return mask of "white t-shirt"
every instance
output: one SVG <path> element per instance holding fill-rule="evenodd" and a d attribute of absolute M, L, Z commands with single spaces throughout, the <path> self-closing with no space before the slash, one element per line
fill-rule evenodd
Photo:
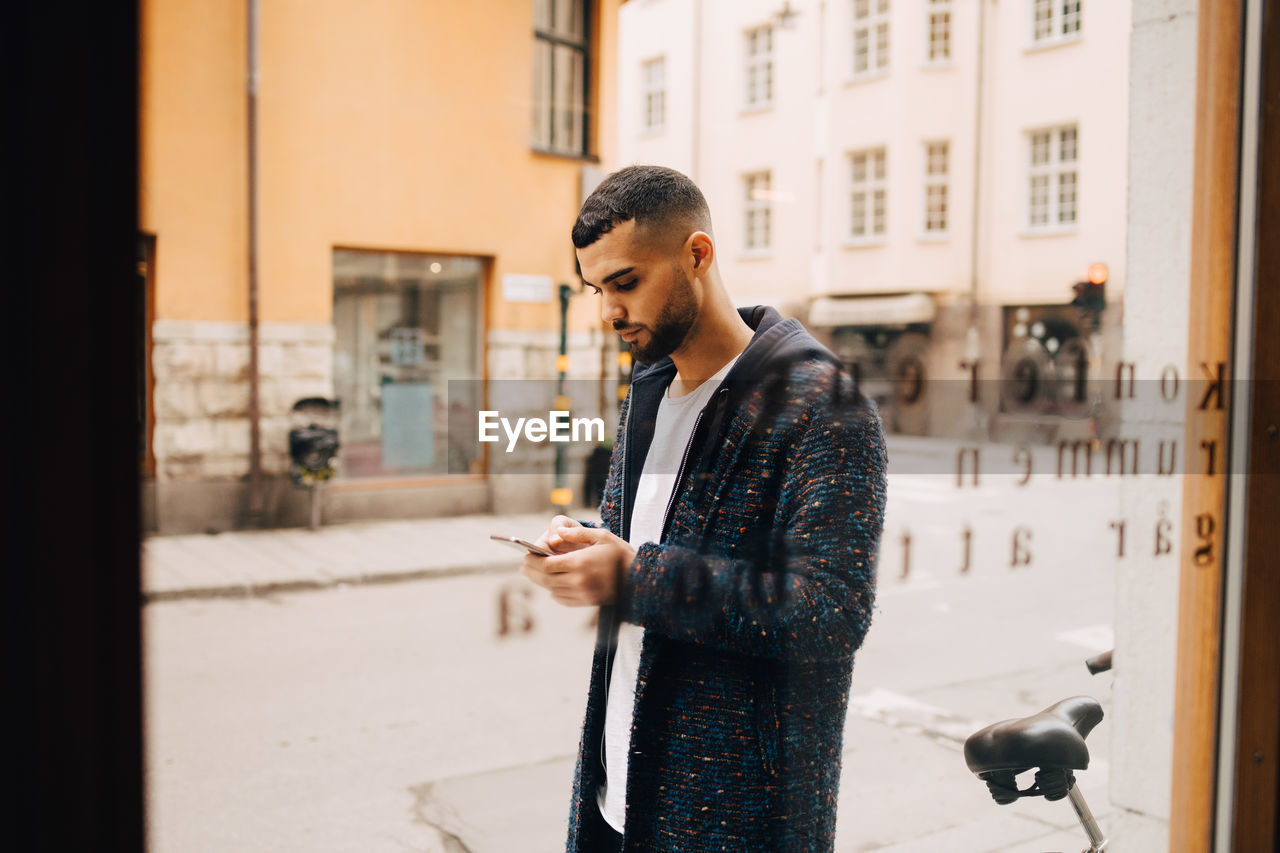
<path fill-rule="evenodd" d="M 714 376 L 699 385 L 694 391 L 679 397 L 664 396 L 657 411 L 653 437 L 637 487 L 630 527 L 629 544 L 637 548 L 645 542 L 660 542 L 665 514 L 686 448 L 699 415 L 736 361 L 736 356 Z M 643 627 L 622 621 L 608 686 L 604 748 L 606 783 L 598 790 L 597 803 L 605 820 L 619 833 L 624 832 L 626 776 L 637 678 L 643 638 Z"/>

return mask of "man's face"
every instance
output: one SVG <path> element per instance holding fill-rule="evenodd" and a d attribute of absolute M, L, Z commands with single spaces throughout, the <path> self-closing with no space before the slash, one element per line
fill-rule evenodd
<path fill-rule="evenodd" d="M 645 238 L 644 232 L 637 233 L 634 220 L 622 223 L 589 246 L 577 251 L 584 281 L 601 295 L 601 315 L 630 345 L 635 359 L 648 365 L 679 351 L 696 324 L 699 313 L 699 298 L 693 282 L 685 269 L 678 251 L 656 245 L 658 241 Z"/>

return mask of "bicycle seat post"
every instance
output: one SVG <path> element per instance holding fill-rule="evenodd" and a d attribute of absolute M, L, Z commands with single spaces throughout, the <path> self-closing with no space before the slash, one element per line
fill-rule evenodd
<path fill-rule="evenodd" d="M 1089 838 L 1091 846 L 1085 853 L 1102 853 L 1106 847 L 1108 841 L 1093 816 L 1077 783 L 1070 788 L 1068 796 L 1082 826 Z"/>

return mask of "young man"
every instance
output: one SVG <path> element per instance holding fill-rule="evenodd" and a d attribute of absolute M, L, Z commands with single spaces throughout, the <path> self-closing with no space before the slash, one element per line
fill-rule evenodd
<path fill-rule="evenodd" d="M 600 606 L 600 626 L 574 788 L 567 850 L 774 853 L 830 850 L 833 844 L 842 737 L 853 658 L 870 623 L 885 494 L 885 454 L 879 418 L 832 356 L 794 320 L 784 320 L 771 308 L 734 309 L 718 272 L 707 203 L 693 182 L 673 169 L 629 167 L 609 176 L 585 202 L 572 232 L 584 281 L 601 295 L 602 316 L 629 344 L 638 363 L 623 410 L 597 529 L 558 515 L 541 539 L 556 555 L 525 558 L 522 571 L 564 605 Z"/>

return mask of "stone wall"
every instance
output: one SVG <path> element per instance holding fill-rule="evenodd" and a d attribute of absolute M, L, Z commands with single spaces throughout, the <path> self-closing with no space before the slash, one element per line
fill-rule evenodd
<path fill-rule="evenodd" d="M 155 426 L 153 441 L 157 483 L 239 479 L 248 475 L 250 445 L 248 328 L 243 324 L 158 320 L 153 327 L 154 412 Z M 268 475 L 281 475 L 288 472 L 287 440 L 292 405 L 306 396 L 332 396 L 333 330 L 329 325 L 265 323 L 259 327 L 259 396 L 262 471 Z"/>
<path fill-rule="evenodd" d="M 242 324 L 161 321 L 153 326 L 153 347 L 156 480 L 145 488 L 147 529 L 168 533 L 233 529 L 249 523 L 246 478 L 249 472 L 248 363 L 248 328 Z M 334 333 L 329 325 L 262 323 L 259 336 L 261 459 L 264 482 L 264 513 L 258 522 L 272 527 L 306 524 L 306 494 L 284 478 L 288 472 L 287 437 L 291 426 L 290 409 L 297 400 L 310 396 L 331 397 Z M 554 447 L 540 446 L 518 454 L 491 453 L 487 481 L 428 486 L 407 484 L 406 488 L 378 491 L 334 490 L 326 497 L 325 521 L 346 521 L 362 518 L 415 517 L 490 510 L 506 512 L 548 510 L 554 470 Z M 618 337 L 597 330 L 569 334 L 570 378 L 574 380 L 575 409 L 587 417 L 599 414 L 597 382 L 605 372 L 607 438 L 612 440 L 617 411 L 616 388 Z M 555 380 L 559 338 L 556 332 L 490 330 L 487 339 L 488 375 L 491 380 Z M 585 459 L 592 447 L 568 444 L 567 484 L 580 499 Z"/>
<path fill-rule="evenodd" d="M 559 333 L 552 331 L 489 330 L 488 332 L 488 379 L 554 379 L 556 375 L 556 358 L 559 347 Z M 601 347 L 605 347 L 606 380 L 614 377 L 620 340 L 615 333 L 595 328 L 589 331 L 571 331 L 567 337 L 567 346 L 570 362 L 569 379 L 597 379 L 601 374 Z"/>

